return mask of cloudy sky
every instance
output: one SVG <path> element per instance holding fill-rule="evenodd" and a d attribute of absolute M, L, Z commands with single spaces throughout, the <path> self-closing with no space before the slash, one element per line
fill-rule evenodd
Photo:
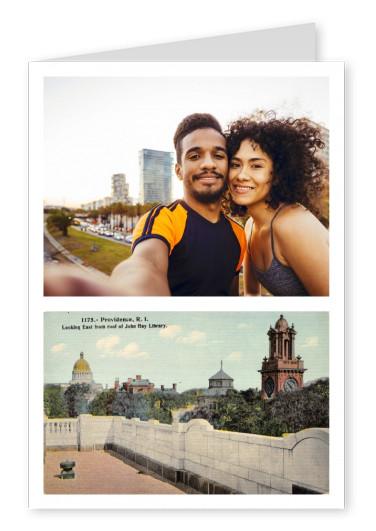
<path fill-rule="evenodd" d="M 246 116 L 258 109 L 275 110 L 278 116 L 307 117 L 329 128 L 329 82 L 326 76 L 301 76 L 269 77 L 252 76 L 251 67 L 245 62 L 236 76 L 230 77 L 220 77 L 220 68 L 215 69 L 215 75 L 194 77 L 63 77 L 49 76 L 44 78 L 44 205 L 55 205 L 76 206 L 111 195 L 111 176 L 115 173 L 125 173 L 127 181 L 130 185 L 130 197 L 138 198 L 139 189 L 138 152 L 143 148 L 174 152 L 172 139 L 178 123 L 187 115 L 196 112 L 207 112 L 217 117 L 223 127 L 240 116 Z M 180 181 L 174 179 L 175 197 L 181 197 Z"/>
<path fill-rule="evenodd" d="M 178 391 L 208 386 L 208 379 L 218 371 L 223 360 L 223 370 L 234 379 L 234 387 L 239 390 L 260 387 L 261 376 L 258 372 L 264 357 L 268 355 L 269 346 L 267 332 L 270 325 L 274 326 L 282 313 L 291 327 L 293 323 L 297 332 L 295 353 L 303 358 L 306 371 L 305 382 L 329 375 L 328 313 L 323 312 L 130 312 L 126 313 L 116 312 L 45 312 L 44 383 L 67 383 L 71 380 L 73 366 L 82 351 L 89 364 L 96 382 L 112 387 L 117 376 L 122 382 L 139 374 L 153 382 L 158 389 L 162 385 L 170 387 L 177 382 Z M 125 328 L 132 323 L 138 328 Z M 93 327 L 85 330 L 82 325 Z M 149 325 L 161 325 L 164 327 L 154 327 Z"/>

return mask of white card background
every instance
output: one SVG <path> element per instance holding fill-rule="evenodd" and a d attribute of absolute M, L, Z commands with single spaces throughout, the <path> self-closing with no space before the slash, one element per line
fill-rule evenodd
<path fill-rule="evenodd" d="M 39 232 L 43 219 L 40 178 L 47 166 L 47 145 L 43 140 L 49 121 L 44 105 L 48 92 L 45 80 L 77 78 L 84 81 L 84 93 L 89 93 L 97 78 L 110 79 L 111 97 L 114 93 L 115 80 L 124 78 L 129 85 L 134 80 L 148 79 L 146 85 L 157 89 L 157 84 L 167 79 L 166 90 L 171 89 L 172 105 L 153 105 L 157 120 L 150 128 L 153 132 L 164 119 L 167 123 L 171 113 L 178 112 L 184 116 L 194 111 L 185 109 L 190 90 L 180 101 L 181 92 L 173 90 L 175 78 L 194 87 L 201 86 L 199 102 L 204 101 L 206 106 L 213 105 L 214 96 L 209 84 L 219 88 L 218 111 L 229 101 L 233 114 L 238 115 L 231 97 L 231 87 L 238 92 L 243 85 L 246 96 L 260 84 L 259 100 L 267 89 L 277 96 L 277 101 L 298 99 L 293 90 L 297 85 L 303 87 L 300 97 L 303 107 L 313 114 L 312 118 L 327 125 L 330 131 L 331 243 L 330 255 L 331 273 L 329 298 L 256 298 L 242 297 L 220 302 L 209 298 L 174 299 L 174 311 L 248 310 L 252 311 L 273 310 L 279 315 L 285 311 L 328 311 L 330 316 L 330 366 L 336 369 L 330 373 L 331 397 L 330 493 L 326 496 L 285 497 L 249 496 L 231 497 L 221 501 L 216 497 L 179 497 L 179 500 L 154 499 L 150 495 L 144 501 L 135 496 L 126 502 L 128 507 L 178 507 L 277 508 L 281 507 L 300 508 L 312 507 L 339 508 L 343 503 L 343 460 L 340 456 L 343 446 L 343 343 L 340 339 L 343 335 L 343 148 L 343 65 L 338 63 L 294 62 L 234 62 L 215 62 L 52 62 L 34 63 L 30 65 L 30 205 L 40 204 L 40 208 L 30 210 L 30 244 L 37 258 L 43 254 Z M 171 299 L 118 297 L 102 298 L 43 298 L 42 293 L 42 281 L 43 273 L 41 260 L 30 260 L 30 272 L 33 282 L 30 286 L 30 305 L 33 310 L 30 315 L 30 343 L 38 352 L 42 351 L 43 311 L 99 310 L 104 311 L 171 309 Z M 31 462 L 32 488 L 30 492 L 32 507 L 123 507 L 122 498 L 117 496 L 43 496 L 41 470 L 34 458 Z M 38 390 L 30 395 L 31 414 L 30 448 L 32 457 L 42 453 L 42 439 L 37 429 L 43 384 L 41 379 L 43 371 L 42 357 L 34 357 L 29 377 Z M 63 165 L 59 148 L 54 157 Z M 205 99 L 204 88 L 207 84 L 209 99 Z M 103 97 L 95 103 L 102 109 Z M 170 125 L 172 131 L 177 120 L 175 116 Z M 75 92 L 66 89 L 72 100 Z M 75 120 L 80 119 L 75 113 L 70 119 Z M 52 109 L 55 121 L 57 109 Z M 70 118 L 64 111 L 64 121 Z M 61 102 L 65 99 L 61 96 L 56 101 Z M 145 86 L 142 81 L 138 90 Z M 91 114 L 95 107 L 90 106 Z"/>
<path fill-rule="evenodd" d="M 372 451 L 372 438 L 365 436 L 365 427 L 369 427 L 369 409 L 363 405 L 373 402 L 373 387 L 363 386 L 363 369 L 355 353 L 369 352 L 369 337 L 361 331 L 372 319 L 371 305 L 374 291 L 373 281 L 363 289 L 360 284 L 371 263 L 372 248 L 369 244 L 369 231 L 360 229 L 373 227 L 373 208 L 364 208 L 363 195 L 373 196 L 375 182 L 369 169 L 369 157 L 359 157 L 361 152 L 372 153 L 373 140 L 374 88 L 369 81 L 374 39 L 373 17 L 369 16 L 369 3 L 361 0 L 354 9 L 346 2 L 319 0 L 310 4 L 298 0 L 272 1 L 257 5 L 257 13 L 249 2 L 233 0 L 230 15 L 227 2 L 218 0 L 214 11 L 211 3 L 191 0 L 192 9 L 199 9 L 199 16 L 189 18 L 186 11 L 171 0 L 163 2 L 163 13 L 169 16 L 161 16 L 161 5 L 148 0 L 136 4 L 129 10 L 122 0 L 107 0 L 105 10 L 99 2 L 67 0 L 57 13 L 55 5 L 44 0 L 16 0 L 2 8 L 2 69 L 6 82 L 2 83 L 2 145 L 8 145 L 0 160 L 3 177 L 1 183 L 2 197 L 13 197 L 15 175 L 25 184 L 27 172 L 27 62 L 134 46 L 240 32 L 315 21 L 317 29 L 317 57 L 321 60 L 345 60 L 347 65 L 348 90 L 346 100 L 348 120 L 346 157 L 349 179 L 347 185 L 347 313 L 349 325 L 346 332 L 348 359 L 347 415 L 348 419 L 347 487 L 348 509 L 343 512 L 292 511 L 220 512 L 222 525 L 233 525 L 234 521 L 255 525 L 283 523 L 303 524 L 306 529 L 316 529 L 318 525 L 340 525 L 344 529 L 352 529 L 371 516 L 373 505 L 372 476 L 369 472 L 368 457 Z M 21 207 L 16 226 L 20 231 L 22 245 L 11 265 L 5 263 L 5 273 L 11 269 L 10 282 L 5 282 L 3 294 L 5 301 L 17 301 L 17 314 L 5 307 L 6 327 L 4 353 L 22 359 L 22 367 L 16 395 L 14 378 L 7 378 L 3 384 L 3 396 L 13 396 L 14 410 L 6 412 L 6 420 L 13 425 L 13 445 L 18 457 L 6 460 L 7 494 L 3 517 L 21 525 L 30 525 L 32 521 L 42 529 L 62 529 L 78 520 L 78 513 L 65 511 L 31 512 L 27 510 L 27 453 L 25 443 L 27 436 L 27 363 L 28 341 L 26 333 L 20 334 L 27 322 L 27 279 L 25 269 L 27 261 L 27 191 L 25 185 L 18 197 Z M 124 514 L 120 511 L 102 514 L 85 511 L 79 517 L 94 528 L 124 523 Z M 163 516 L 163 525 L 183 519 L 208 526 L 215 516 L 212 512 L 179 512 Z M 162 523 L 156 511 L 144 512 L 142 519 L 155 527 Z M 5 218 L 13 219 L 13 202 L 6 203 Z M 127 522 L 139 522 L 140 512 L 127 513 Z M 4 233 L 7 248 L 13 248 L 13 232 Z M 10 439 L 2 438 L 2 455 L 7 455 Z M 15 409 L 19 414 L 20 422 L 14 419 Z"/>

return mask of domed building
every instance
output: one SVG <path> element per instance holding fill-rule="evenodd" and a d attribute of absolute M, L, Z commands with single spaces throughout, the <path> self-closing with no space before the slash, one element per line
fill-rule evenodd
<path fill-rule="evenodd" d="M 103 387 L 102 384 L 95 383 L 90 367 L 89 363 L 84 359 L 84 353 L 80 352 L 80 357 L 75 363 L 73 367 L 72 374 L 72 380 L 68 383 L 61 383 L 60 387 L 65 390 L 71 385 L 80 384 L 86 384 L 90 386 L 90 391 L 87 397 L 88 400 L 92 400 L 99 393 L 103 391 Z"/>
<path fill-rule="evenodd" d="M 80 359 L 75 362 L 72 373 L 72 379 L 70 384 L 82 383 L 86 383 L 90 385 L 93 383 L 93 377 L 88 362 L 84 358 L 84 354 L 82 351 L 80 354 Z"/>
<path fill-rule="evenodd" d="M 75 362 L 72 373 L 72 380 L 70 381 L 70 385 L 79 384 L 88 384 L 90 387 L 90 394 L 88 395 L 88 399 L 91 400 L 99 393 L 103 391 L 102 384 L 98 384 L 94 382 L 93 375 L 90 368 L 89 364 L 84 358 L 84 354 L 82 351 L 80 354 L 80 358 Z"/>
<path fill-rule="evenodd" d="M 234 390 L 233 382 L 234 382 L 233 378 L 227 374 L 223 370 L 223 363 L 221 360 L 221 369 L 209 379 L 209 388 L 200 396 L 198 401 L 199 405 L 211 405 L 217 397 L 225 396 L 228 390 Z"/>

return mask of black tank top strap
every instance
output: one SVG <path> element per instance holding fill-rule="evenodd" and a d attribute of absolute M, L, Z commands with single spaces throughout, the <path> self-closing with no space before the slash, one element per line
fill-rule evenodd
<path fill-rule="evenodd" d="M 252 225 L 251 229 L 250 238 L 251 239 L 253 232 L 254 224 L 254 220 L 252 220 Z"/>
<path fill-rule="evenodd" d="M 251 243 L 253 231 L 254 225 L 254 221 L 252 218 L 252 223 L 250 236 L 248 241 L 247 242 L 247 246 L 249 254 L 251 258 L 252 263 L 251 249 Z"/>
<path fill-rule="evenodd" d="M 271 229 L 271 247 L 273 256 L 275 257 L 274 247 L 274 243 L 273 226 L 273 222 L 274 220 L 282 209 L 289 204 L 287 203 L 285 203 L 281 205 L 277 210 L 271 221 L 270 227 Z"/>

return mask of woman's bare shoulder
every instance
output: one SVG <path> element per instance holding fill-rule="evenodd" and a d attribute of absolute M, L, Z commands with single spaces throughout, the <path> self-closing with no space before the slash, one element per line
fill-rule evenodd
<path fill-rule="evenodd" d="M 294 235 L 298 237 L 299 234 L 306 236 L 309 234 L 319 234 L 323 237 L 328 237 L 328 231 L 316 217 L 307 209 L 301 205 L 288 205 L 279 212 L 273 223 L 273 230 L 276 235 L 282 238 Z"/>

